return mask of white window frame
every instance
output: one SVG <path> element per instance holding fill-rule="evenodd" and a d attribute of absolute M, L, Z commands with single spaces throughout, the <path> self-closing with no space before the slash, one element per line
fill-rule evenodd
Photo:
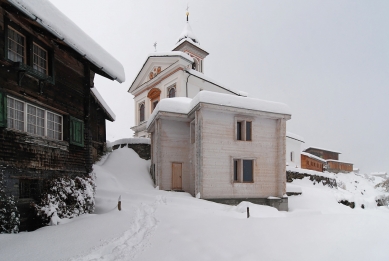
<path fill-rule="evenodd" d="M 7 98 L 11 98 L 12 99 L 23 103 L 24 113 L 23 117 L 24 123 L 23 121 L 24 128 L 22 132 L 24 132 L 30 135 L 39 137 L 43 137 L 49 139 L 57 141 L 63 141 L 63 134 L 64 136 L 63 129 L 64 124 L 63 117 L 63 116 L 59 114 L 54 112 L 35 105 L 21 100 L 12 96 L 7 96 Z M 45 119 L 44 120 L 44 136 L 43 136 L 36 134 L 29 133 L 27 130 L 28 124 L 28 105 L 39 109 L 44 110 Z M 48 137 L 47 134 L 47 112 L 49 112 L 61 118 L 61 139 L 57 139 Z M 8 127 L 8 128 L 16 131 L 20 131 L 20 130 Z M 8 120 L 8 113 L 7 115 L 7 122 Z M 8 109 L 8 104 L 7 106 L 7 111 Z"/>
<path fill-rule="evenodd" d="M 172 98 L 170 97 L 169 96 L 171 88 L 172 89 L 176 90 L 175 91 L 175 97 L 177 97 L 177 92 L 176 83 L 173 84 L 168 87 L 167 88 L 167 92 L 166 97 L 168 98 Z"/>

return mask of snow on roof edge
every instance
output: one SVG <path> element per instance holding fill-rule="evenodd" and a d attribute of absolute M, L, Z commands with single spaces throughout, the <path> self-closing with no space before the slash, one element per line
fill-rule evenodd
<path fill-rule="evenodd" d="M 32 19 L 36 21 L 53 34 L 63 41 L 93 64 L 106 73 L 115 80 L 121 83 L 125 81 L 125 75 L 124 68 L 121 63 L 104 49 L 72 21 L 50 2 L 45 0 L 7 0 L 13 5 Z"/>
<path fill-rule="evenodd" d="M 148 138 L 122 138 L 124 139 L 119 139 L 112 142 L 111 142 L 107 140 L 107 148 L 112 147 L 116 145 L 127 144 L 151 144 L 151 140 Z"/>
<path fill-rule="evenodd" d="M 335 150 L 330 150 L 318 147 L 309 147 L 304 150 L 312 149 L 323 150 L 324 151 L 333 152 L 339 154 L 341 154 L 341 152 L 333 151 Z"/>
<path fill-rule="evenodd" d="M 103 108 L 112 119 L 112 121 L 114 121 L 116 120 L 116 116 L 107 104 L 100 94 L 96 88 L 96 87 L 92 88 L 91 87 L 91 91 L 93 95 L 98 101 Z"/>
<path fill-rule="evenodd" d="M 292 133 L 288 131 L 286 131 L 286 137 L 288 137 L 302 142 L 305 143 L 303 137 L 296 134 Z"/>
<path fill-rule="evenodd" d="M 232 107 L 274 113 L 290 115 L 290 108 L 286 104 L 258 99 L 227 94 L 208 91 L 201 91 L 192 99 L 184 97 L 167 98 L 161 100 L 153 111 L 148 120 L 146 126 L 147 130 L 159 112 L 168 112 L 188 115 L 199 103 L 215 104 L 216 105 Z"/>
<path fill-rule="evenodd" d="M 327 161 L 321 158 L 309 153 L 305 152 L 301 152 L 301 154 L 306 156 L 320 161 L 326 163 Z"/>
<path fill-rule="evenodd" d="M 237 95 L 242 96 L 248 96 L 248 93 L 240 91 L 237 91 L 228 87 L 225 87 L 225 85 L 221 84 L 209 77 L 202 73 L 192 69 L 188 69 L 184 71 L 188 72 L 187 73 L 213 84 L 221 88 L 231 92 Z"/>

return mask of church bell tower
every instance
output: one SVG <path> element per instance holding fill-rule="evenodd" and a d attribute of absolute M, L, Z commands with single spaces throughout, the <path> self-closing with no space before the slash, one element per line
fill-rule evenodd
<path fill-rule="evenodd" d="M 175 46 L 172 51 L 181 51 L 186 53 L 191 56 L 195 60 L 191 68 L 204 74 L 204 59 L 209 53 L 200 47 L 200 43 L 198 39 L 193 32 L 191 27 L 189 23 L 189 13 L 187 7 L 186 18 L 187 16 L 186 23 L 184 29 L 179 37 L 177 42 Z"/>

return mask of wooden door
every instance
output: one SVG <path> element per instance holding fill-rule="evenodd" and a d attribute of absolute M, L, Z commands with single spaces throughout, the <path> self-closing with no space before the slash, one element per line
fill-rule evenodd
<path fill-rule="evenodd" d="M 182 163 L 172 163 L 172 190 L 182 190 Z"/>

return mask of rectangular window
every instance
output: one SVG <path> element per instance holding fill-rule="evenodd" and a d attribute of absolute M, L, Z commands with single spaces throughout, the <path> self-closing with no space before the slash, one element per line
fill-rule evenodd
<path fill-rule="evenodd" d="M 39 183 L 37 179 L 20 179 L 19 182 L 19 198 L 33 198 L 33 199 L 37 198 L 37 197 L 39 193 Z"/>
<path fill-rule="evenodd" d="M 26 51 L 25 50 L 26 42 L 26 38 L 21 34 L 12 28 L 8 26 L 8 59 L 13 60 L 11 61 L 25 63 L 25 55 Z"/>
<path fill-rule="evenodd" d="M 47 136 L 54 139 L 62 140 L 62 117 L 53 113 L 49 112 L 47 112 Z"/>
<path fill-rule="evenodd" d="M 13 129 L 26 132 L 32 134 L 40 136 L 47 137 L 57 140 L 63 140 L 62 130 L 63 124 L 63 120 L 62 116 L 27 103 L 8 96 L 7 99 L 7 127 Z"/>
<path fill-rule="evenodd" d="M 237 122 L 237 140 L 242 140 L 242 122 Z"/>
<path fill-rule="evenodd" d="M 7 112 L 8 128 L 16 129 L 17 130 L 24 131 L 24 103 L 22 102 L 9 97 L 7 97 Z"/>
<path fill-rule="evenodd" d="M 251 127 L 252 123 L 248 121 L 246 121 L 246 141 L 251 141 Z"/>
<path fill-rule="evenodd" d="M 42 73 L 47 75 L 48 73 L 47 69 L 48 67 L 48 56 L 47 51 L 35 43 L 33 43 L 33 68 L 38 71 Z"/>
<path fill-rule="evenodd" d="M 253 160 L 243 160 L 243 182 L 252 182 L 253 180 Z"/>
<path fill-rule="evenodd" d="M 238 180 L 238 160 L 234 160 L 234 177 L 233 179 L 236 183 Z"/>
<path fill-rule="evenodd" d="M 252 159 L 234 159 L 233 162 L 233 182 L 253 182 L 254 166 L 254 160 Z"/>
<path fill-rule="evenodd" d="M 239 119 L 235 119 L 236 125 L 236 140 L 245 141 L 252 141 L 252 122 L 251 120 L 247 120 L 243 118 L 237 118 Z"/>
<path fill-rule="evenodd" d="M 27 132 L 32 134 L 36 134 L 40 136 L 44 136 L 45 135 L 44 131 L 45 125 L 45 112 L 44 110 L 31 105 L 27 104 Z"/>

